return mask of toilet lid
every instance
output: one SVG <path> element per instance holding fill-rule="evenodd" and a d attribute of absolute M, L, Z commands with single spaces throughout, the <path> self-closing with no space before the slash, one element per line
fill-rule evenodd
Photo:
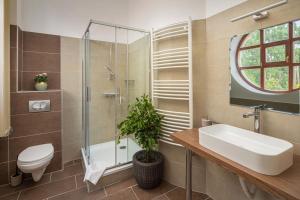
<path fill-rule="evenodd" d="M 20 153 L 18 157 L 18 161 L 25 163 L 38 161 L 46 158 L 52 154 L 53 154 L 54 150 L 53 145 L 51 144 L 41 144 L 43 145 L 38 145 L 29 147 L 24 150 Z"/>

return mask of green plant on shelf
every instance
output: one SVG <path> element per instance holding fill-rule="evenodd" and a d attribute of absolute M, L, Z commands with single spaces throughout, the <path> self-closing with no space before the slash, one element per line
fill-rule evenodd
<path fill-rule="evenodd" d="M 43 73 L 36 75 L 34 79 L 35 82 L 38 83 L 43 82 L 47 82 L 48 81 L 48 77 L 47 73 Z"/>

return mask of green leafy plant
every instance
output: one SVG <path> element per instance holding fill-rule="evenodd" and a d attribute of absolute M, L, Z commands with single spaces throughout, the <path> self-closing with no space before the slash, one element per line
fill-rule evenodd
<path fill-rule="evenodd" d="M 153 159 L 150 153 L 157 149 L 159 136 L 160 138 L 161 121 L 163 117 L 155 110 L 152 104 L 151 100 L 148 95 L 144 95 L 136 99 L 136 101 L 133 105 L 129 105 L 129 111 L 128 115 L 125 120 L 121 122 L 118 126 L 120 133 L 117 140 L 119 144 L 121 136 L 127 136 L 133 134 L 137 142 L 145 151 L 145 155 L 141 161 L 148 163 L 153 161 L 154 157 Z"/>
<path fill-rule="evenodd" d="M 47 82 L 48 81 L 48 77 L 47 73 L 41 73 L 43 74 L 39 74 L 35 76 L 34 81 L 37 83 L 43 82 Z"/>

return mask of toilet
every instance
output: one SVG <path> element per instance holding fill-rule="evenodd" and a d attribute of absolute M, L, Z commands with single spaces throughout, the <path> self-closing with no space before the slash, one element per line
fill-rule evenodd
<path fill-rule="evenodd" d="M 53 157 L 54 153 L 54 149 L 52 144 L 41 144 L 43 145 L 38 145 L 29 147 L 24 150 L 20 153 L 18 157 L 17 164 L 18 168 L 24 173 L 31 173 L 34 181 L 36 182 L 40 180 L 46 169 Z"/>

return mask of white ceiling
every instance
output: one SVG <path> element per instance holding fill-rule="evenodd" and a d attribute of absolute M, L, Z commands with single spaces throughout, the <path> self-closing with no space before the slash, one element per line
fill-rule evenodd
<path fill-rule="evenodd" d="M 190 16 L 193 19 L 203 19 L 216 14 L 247 0 L 10 0 L 11 4 L 11 23 L 20 25 L 24 30 L 29 31 L 67 36 L 76 37 L 81 37 L 90 19 L 94 19 L 107 22 L 131 26 L 148 30 L 164 25 L 175 22 L 185 20 Z"/>

